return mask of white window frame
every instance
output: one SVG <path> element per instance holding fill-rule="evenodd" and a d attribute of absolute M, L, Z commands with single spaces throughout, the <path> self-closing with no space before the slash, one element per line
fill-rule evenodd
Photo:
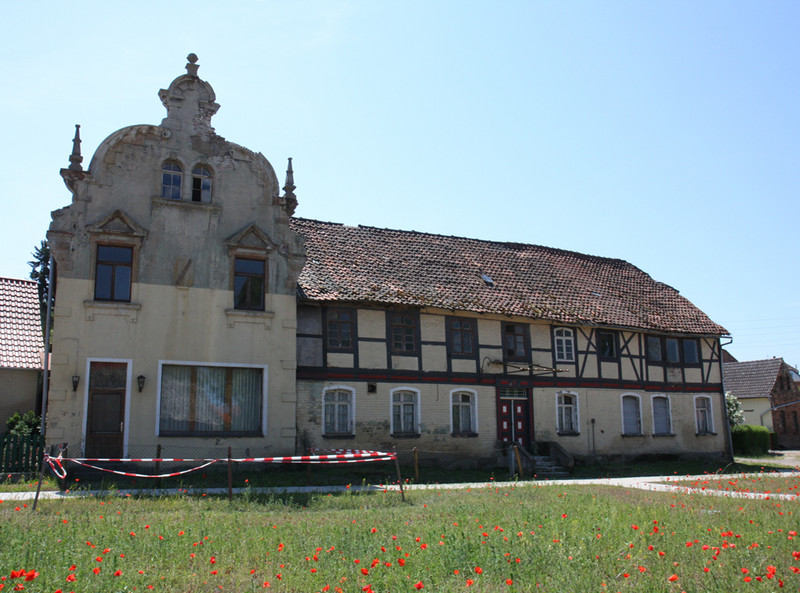
<path fill-rule="evenodd" d="M 465 389 L 455 389 L 450 391 L 450 430 L 451 434 L 456 434 L 460 435 L 469 434 L 478 434 L 478 429 L 477 392 L 471 389 Z M 454 432 L 453 410 L 456 403 L 460 406 L 469 406 L 471 413 L 471 425 L 469 430 L 462 430 L 458 433 Z M 454 401 L 455 397 L 463 394 L 467 394 L 471 397 L 469 403 Z"/>
<path fill-rule="evenodd" d="M 562 327 L 556 327 L 553 332 L 555 361 L 560 362 L 575 362 L 576 358 L 576 347 L 575 332 L 572 328 Z M 567 357 L 565 346 L 569 341 L 571 352 L 571 357 Z M 560 347 L 563 353 L 559 354 L 559 349 Z"/>
<path fill-rule="evenodd" d="M 696 429 L 696 435 L 711 435 L 715 434 L 713 402 L 712 397 L 706 395 L 696 395 L 694 398 L 694 413 Z M 698 414 L 698 408 L 697 404 L 700 399 L 707 400 L 708 404 L 707 411 L 708 409 L 708 422 L 710 430 L 706 431 L 700 431 L 700 424 Z"/>
<path fill-rule="evenodd" d="M 158 365 L 157 394 L 155 416 L 155 435 L 160 436 L 160 416 L 162 393 L 162 371 L 164 365 L 195 366 L 237 368 L 251 368 L 262 369 L 262 399 L 261 404 L 262 408 L 261 412 L 262 420 L 260 430 L 262 436 L 267 436 L 268 406 L 268 365 L 264 365 L 237 363 L 217 363 L 205 361 L 191 361 L 159 360 Z M 186 434 L 181 436 L 188 438 L 208 438 L 201 435 Z M 230 438 L 226 435 L 220 435 L 221 438 Z"/>
<path fill-rule="evenodd" d="M 563 390 L 555 393 L 556 417 L 556 428 L 558 434 L 564 434 L 575 435 L 580 434 L 580 421 L 579 394 L 575 391 Z M 574 429 L 570 432 L 560 425 L 562 416 L 561 411 L 562 408 L 570 408 L 570 412 Z M 569 405 L 560 403 L 563 396 L 570 396 L 574 398 L 574 403 Z"/>
<path fill-rule="evenodd" d="M 404 436 L 420 434 L 420 390 L 409 387 L 400 387 L 390 390 L 389 405 L 390 435 L 399 435 Z M 394 395 L 399 392 L 408 392 L 414 394 L 414 422 L 413 431 L 396 431 L 394 424 Z"/>
<path fill-rule="evenodd" d="M 620 406 L 622 425 L 622 435 L 639 436 L 643 435 L 642 411 L 641 398 L 639 394 L 628 392 L 620 395 Z M 626 397 L 635 398 L 637 402 L 638 414 L 638 419 L 639 432 L 627 432 L 625 424 L 625 415 L 624 402 Z"/>
<path fill-rule="evenodd" d="M 651 398 L 651 406 L 653 430 L 653 435 L 669 435 L 674 434 L 674 431 L 672 417 L 672 409 L 671 400 L 668 394 L 654 394 Z M 666 400 L 667 412 L 668 432 L 658 431 L 656 425 L 656 413 L 655 404 L 657 399 L 662 399 Z"/>
<path fill-rule="evenodd" d="M 354 388 L 343 385 L 336 385 L 323 388 L 321 401 L 322 411 L 322 425 L 321 427 L 323 435 L 355 435 L 355 411 L 356 393 Z M 345 391 L 349 393 L 350 397 L 348 404 L 348 432 L 334 432 L 330 433 L 326 432 L 326 404 L 325 397 L 327 393 L 336 391 Z"/>

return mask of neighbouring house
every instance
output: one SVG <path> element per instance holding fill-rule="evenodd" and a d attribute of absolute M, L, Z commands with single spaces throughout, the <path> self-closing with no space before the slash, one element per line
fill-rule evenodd
<path fill-rule="evenodd" d="M 781 357 L 763 360 L 735 362 L 727 362 L 723 364 L 723 373 L 725 389 L 733 393 L 739 400 L 744 413 L 746 424 L 765 426 L 776 433 L 778 446 L 787 449 L 800 449 L 800 390 L 793 379 L 793 368 L 786 364 Z"/>
<path fill-rule="evenodd" d="M 0 278 L 0 433 L 5 432 L 7 419 L 16 412 L 24 413 L 28 411 L 40 412 L 41 395 L 40 383 L 42 375 L 44 346 L 37 285 L 34 281 Z"/>
<path fill-rule="evenodd" d="M 83 170 L 77 131 L 69 168 L 61 170 L 73 203 L 54 212 L 48 237 L 56 263 L 57 285 L 47 442 L 64 442 L 88 456 L 151 456 L 160 444 L 169 455 L 221 455 L 230 447 L 239 455 L 283 455 L 315 448 L 393 449 L 445 463 L 455 460 L 495 463 L 512 442 L 531 449 L 557 446 L 577 457 L 635 457 L 644 454 L 730 456 L 722 383 L 720 338 L 728 333 L 674 290 L 627 262 L 543 247 L 321 222 L 293 217 L 297 202 L 290 158 L 282 194 L 272 165 L 261 155 L 218 137 L 209 121 L 219 107 L 212 87 L 197 76 L 196 56 L 190 54 L 186 72 L 159 94 L 168 114 L 160 125 L 136 125 L 117 131 L 100 144 L 87 170 Z"/>

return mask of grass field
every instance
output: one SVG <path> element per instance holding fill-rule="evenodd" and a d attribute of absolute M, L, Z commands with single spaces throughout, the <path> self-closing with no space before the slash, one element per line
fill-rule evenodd
<path fill-rule="evenodd" d="M 286 591 L 299 592 L 418 591 L 680 591 L 797 590 L 800 586 L 800 545 L 795 502 L 709 497 L 693 493 L 648 492 L 607 486 L 485 486 L 474 490 L 408 491 L 406 503 L 394 492 L 262 496 L 246 492 L 232 501 L 208 496 L 130 497 L 95 497 L 73 500 L 41 500 L 35 514 L 24 504 L 7 500 L 0 503 L 0 577 L 4 590 L 68 591 Z"/>

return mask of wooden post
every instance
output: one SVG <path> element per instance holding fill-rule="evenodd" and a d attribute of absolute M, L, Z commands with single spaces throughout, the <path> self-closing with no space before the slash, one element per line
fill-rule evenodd
<path fill-rule="evenodd" d="M 231 447 L 228 447 L 228 495 L 229 501 L 232 501 L 232 451 Z"/>
<path fill-rule="evenodd" d="M 415 483 L 419 483 L 420 480 L 419 475 L 419 460 L 418 451 L 416 447 L 412 448 L 413 457 L 414 473 Z"/>
<path fill-rule="evenodd" d="M 394 458 L 395 463 L 398 481 L 399 486 L 401 494 L 401 500 L 405 502 L 404 489 L 403 482 L 400 469 L 398 458 L 395 451 L 395 460 Z"/>
<path fill-rule="evenodd" d="M 524 475 L 523 472 L 523 468 L 521 460 L 521 456 L 519 451 L 519 447 L 515 445 L 514 449 L 518 470 L 518 476 L 522 479 Z"/>

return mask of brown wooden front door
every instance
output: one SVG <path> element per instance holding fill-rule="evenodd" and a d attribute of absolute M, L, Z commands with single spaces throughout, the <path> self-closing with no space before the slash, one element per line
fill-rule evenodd
<path fill-rule="evenodd" d="M 123 457 L 124 415 L 125 410 L 127 363 L 92 362 L 90 370 L 87 427 L 85 457 L 118 458 Z"/>
<path fill-rule="evenodd" d="M 531 431 L 530 407 L 527 389 L 501 389 L 498 398 L 498 439 L 503 442 L 514 442 L 529 450 L 532 440 Z"/>

